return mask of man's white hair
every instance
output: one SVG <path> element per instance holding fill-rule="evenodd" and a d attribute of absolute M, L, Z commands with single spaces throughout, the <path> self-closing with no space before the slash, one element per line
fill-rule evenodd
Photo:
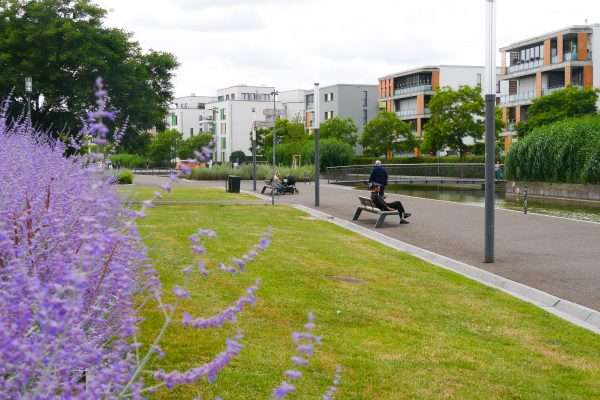
<path fill-rule="evenodd" d="M 380 160 L 376 160 L 375 163 L 375 165 L 379 165 L 377 166 L 381 165 L 381 161 Z"/>

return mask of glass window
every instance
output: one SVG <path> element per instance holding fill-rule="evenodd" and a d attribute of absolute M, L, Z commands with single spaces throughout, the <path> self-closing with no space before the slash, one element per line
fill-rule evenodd
<path fill-rule="evenodd" d="M 205 103 L 198 103 L 198 109 L 205 109 Z"/>
<path fill-rule="evenodd" d="M 235 94 L 231 94 L 230 100 L 231 98 L 231 100 L 235 100 Z"/>
<path fill-rule="evenodd" d="M 223 120 L 226 118 L 225 112 L 225 108 L 221 108 L 220 111 L 220 119 Z"/>
<path fill-rule="evenodd" d="M 368 103 L 368 93 L 367 91 L 363 91 L 363 107 L 366 107 Z"/>
<path fill-rule="evenodd" d="M 176 115 L 172 115 L 171 118 L 171 124 L 172 126 L 176 126 L 177 124 L 177 117 Z"/>
<path fill-rule="evenodd" d="M 226 137 L 221 137 L 221 149 L 226 149 Z"/>
<path fill-rule="evenodd" d="M 229 100 L 230 97 L 228 93 L 225 97 L 225 100 Z"/>
<path fill-rule="evenodd" d="M 363 110 L 363 125 L 366 125 L 367 123 L 368 116 L 368 112 L 367 110 Z"/>
<path fill-rule="evenodd" d="M 193 127 L 191 127 L 190 130 L 190 136 L 193 137 L 194 135 Z"/>

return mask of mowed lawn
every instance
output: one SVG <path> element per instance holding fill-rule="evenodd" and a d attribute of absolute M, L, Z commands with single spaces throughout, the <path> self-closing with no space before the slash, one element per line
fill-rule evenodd
<path fill-rule="evenodd" d="M 222 328 L 200 331 L 173 324 L 160 345 L 167 355 L 154 361 L 150 369 L 183 370 L 207 361 L 225 349 L 225 340 L 242 328 L 244 349 L 210 386 L 205 379 L 198 384 L 158 390 L 153 399 L 188 399 L 200 395 L 205 399 L 266 399 L 281 381 L 285 370 L 291 369 L 295 347 L 290 333 L 303 327 L 309 310 L 316 315 L 317 331 L 324 339 L 297 385 L 298 393 L 289 398 L 316 399 L 326 392 L 338 364 L 343 374 L 336 399 L 600 399 L 600 337 L 557 318 L 531 305 L 410 256 L 391 249 L 326 222 L 312 219 L 307 214 L 286 206 L 201 204 L 156 206 L 140 224 L 166 292 L 170 293 L 172 286 L 184 282 L 180 269 L 194 261 L 187 238 L 199 228 L 214 229 L 219 236 L 207 243 L 208 253 L 204 259 L 212 272 L 206 279 L 196 274 L 190 283 L 192 298 L 184 301 L 178 315 L 186 310 L 196 317 L 209 317 L 231 304 L 257 279 L 261 279 L 258 306 L 245 309 L 237 323 L 226 323 Z M 272 245 L 240 276 L 232 276 L 215 268 L 218 261 L 228 261 L 245 253 L 269 226 L 274 227 Z M 163 319 L 153 303 L 145 306 L 142 339 L 147 344 L 160 328 Z M 351 278 L 362 282 L 353 283 L 329 277 Z"/>
<path fill-rule="evenodd" d="M 120 186 L 118 190 L 120 194 L 129 199 L 139 201 L 153 199 L 153 192 L 160 192 L 164 197 L 163 201 L 221 201 L 225 200 L 234 201 L 241 200 L 245 201 L 250 200 L 258 200 L 255 196 L 242 193 L 225 193 L 224 189 L 216 188 L 199 188 L 177 187 L 173 189 L 170 195 L 158 188 L 133 186 Z"/>

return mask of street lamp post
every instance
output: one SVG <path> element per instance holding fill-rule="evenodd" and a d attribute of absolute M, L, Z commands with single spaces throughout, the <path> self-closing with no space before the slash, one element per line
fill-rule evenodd
<path fill-rule="evenodd" d="M 31 104 L 32 83 L 32 78 L 31 76 L 27 76 L 26 78 L 25 76 L 25 91 L 27 94 L 28 115 L 28 119 L 31 120 L 31 108 L 30 104 Z"/>
<path fill-rule="evenodd" d="M 252 148 L 253 170 L 253 189 L 256 193 L 256 132 L 256 127 L 255 108 L 252 108 Z"/>
<path fill-rule="evenodd" d="M 495 105 L 496 97 L 495 93 L 496 81 L 496 48 L 495 37 L 496 33 L 495 0 L 486 0 L 486 33 L 485 48 L 486 52 L 485 75 L 485 102 L 486 106 L 485 111 L 485 162 L 485 263 L 494 263 L 494 226 L 495 222 L 494 207 L 495 182 L 494 177 L 495 147 Z"/>
<path fill-rule="evenodd" d="M 314 83 L 314 111 L 315 115 L 314 122 L 315 153 L 315 205 L 317 208 L 320 204 L 320 148 L 319 125 L 319 83 Z"/>
<path fill-rule="evenodd" d="M 276 122 L 277 118 L 276 113 L 276 96 L 278 95 L 278 91 L 274 91 L 270 93 L 273 97 L 273 157 L 272 161 L 273 167 L 272 193 L 272 205 L 274 205 L 275 184 L 276 162 Z"/>
<path fill-rule="evenodd" d="M 216 132 L 216 116 L 218 109 L 216 106 L 211 108 L 213 120 L 212 119 L 213 125 L 213 137 L 215 141 L 217 141 Z M 217 159 L 217 156 L 213 154 L 211 154 L 211 158 L 214 158 L 216 162 Z M 214 149 L 216 153 L 217 150 L 217 144 L 219 144 L 215 142 L 214 145 Z"/>

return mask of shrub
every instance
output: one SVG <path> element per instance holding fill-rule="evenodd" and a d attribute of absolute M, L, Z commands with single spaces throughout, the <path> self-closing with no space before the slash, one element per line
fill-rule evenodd
<path fill-rule="evenodd" d="M 247 158 L 244 152 L 239 150 L 232 152 L 232 153 L 230 157 L 231 162 L 237 162 L 238 164 L 242 164 L 246 162 L 246 158 Z"/>
<path fill-rule="evenodd" d="M 114 154 L 109 157 L 114 167 L 120 166 L 124 168 L 134 169 L 137 168 L 144 168 L 145 164 L 145 160 L 142 156 L 135 154 L 127 154 L 124 153 L 120 154 Z"/>
<path fill-rule="evenodd" d="M 116 174 L 118 184 L 132 184 L 133 182 L 133 175 L 131 171 L 127 170 L 118 170 Z"/>
<path fill-rule="evenodd" d="M 571 118 L 536 128 L 529 134 L 511 146 L 505 164 L 506 175 L 509 179 L 566 183 L 599 183 L 600 179 L 598 163 L 600 156 L 600 115 L 595 116 Z"/>
<path fill-rule="evenodd" d="M 351 160 L 352 165 L 373 165 L 377 159 L 381 160 L 385 164 L 410 164 L 433 163 L 485 163 L 485 156 L 444 156 L 436 157 L 438 156 L 428 157 L 395 157 L 384 159 L 386 158 L 366 156 L 356 156 Z"/>
<path fill-rule="evenodd" d="M 226 180 L 228 175 L 234 175 L 239 176 L 244 180 L 252 180 L 253 164 L 247 164 L 241 165 L 239 169 L 233 169 L 230 163 L 214 164 L 211 168 L 206 168 L 192 169 L 189 178 L 196 180 Z M 282 176 L 293 175 L 301 179 L 305 176 L 310 176 L 314 175 L 314 165 L 304 165 L 299 168 L 294 168 L 278 165 L 276 170 L 279 170 Z M 273 174 L 273 170 L 271 164 L 257 164 L 257 180 L 270 180 Z"/>

